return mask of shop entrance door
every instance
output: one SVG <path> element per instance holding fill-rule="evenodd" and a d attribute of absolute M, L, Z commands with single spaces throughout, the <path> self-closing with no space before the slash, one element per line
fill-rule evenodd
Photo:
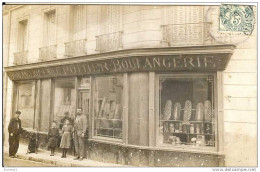
<path fill-rule="evenodd" d="M 90 104 L 90 90 L 80 90 L 78 96 L 78 108 L 81 108 L 82 110 L 82 115 L 85 115 L 87 119 L 88 122 L 89 120 Z M 88 123 L 89 125 L 89 122 Z"/>

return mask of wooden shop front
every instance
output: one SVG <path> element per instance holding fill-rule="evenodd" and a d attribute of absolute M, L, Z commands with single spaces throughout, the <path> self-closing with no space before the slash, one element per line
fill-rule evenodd
<path fill-rule="evenodd" d="M 231 45 L 215 45 L 213 46 L 204 46 L 157 48 L 132 49 L 57 60 L 10 67 L 5 67 L 8 77 L 14 82 L 12 111 L 20 110 L 22 114 L 23 128 L 30 132 L 38 132 L 41 136 L 40 144 L 43 148 L 46 142 L 45 137 L 52 120 L 59 123 L 64 116 L 65 112 L 69 112 L 69 117 L 73 119 L 77 108 L 81 108 L 88 119 L 88 137 L 86 155 L 90 159 L 107 162 L 145 166 L 224 166 L 223 141 L 223 121 L 222 72 L 226 68 L 235 47 Z"/>

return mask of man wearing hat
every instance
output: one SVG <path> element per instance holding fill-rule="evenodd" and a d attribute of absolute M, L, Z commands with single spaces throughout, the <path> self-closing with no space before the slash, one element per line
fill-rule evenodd
<path fill-rule="evenodd" d="M 20 111 L 16 111 L 15 113 L 15 117 L 11 119 L 8 127 L 9 137 L 9 156 L 12 158 L 14 158 L 18 150 L 19 144 L 19 140 L 22 129 L 21 126 L 21 120 L 19 118 L 21 113 Z"/>
<path fill-rule="evenodd" d="M 77 112 L 76 117 L 74 123 L 74 145 L 75 143 L 76 156 L 75 160 L 83 160 L 83 158 L 85 155 L 85 144 L 84 140 L 87 133 L 86 134 L 87 128 L 87 119 L 85 115 L 82 115 L 82 111 L 81 109 L 77 109 Z"/>

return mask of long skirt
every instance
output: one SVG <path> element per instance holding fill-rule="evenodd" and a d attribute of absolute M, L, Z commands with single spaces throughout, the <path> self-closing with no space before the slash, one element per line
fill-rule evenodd
<path fill-rule="evenodd" d="M 69 132 L 64 132 L 61 139 L 60 148 L 70 148 L 71 144 L 71 133 Z"/>

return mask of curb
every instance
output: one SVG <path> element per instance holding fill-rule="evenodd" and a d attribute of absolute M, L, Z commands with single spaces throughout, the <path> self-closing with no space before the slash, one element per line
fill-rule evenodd
<path fill-rule="evenodd" d="M 30 161 L 39 162 L 41 163 L 53 165 L 59 167 L 119 167 L 118 164 L 116 164 L 113 166 L 112 164 L 107 166 L 97 165 L 91 165 L 87 163 L 83 164 L 75 162 L 64 162 L 61 160 L 51 160 L 46 158 L 36 157 L 30 156 L 30 154 L 24 154 L 26 155 L 20 154 L 18 152 L 16 159 L 26 160 Z M 5 152 L 4 151 L 4 156 L 8 157 L 9 155 L 9 153 Z M 125 166 L 124 164 L 123 166 Z M 48 167 L 47 165 L 46 167 Z"/>
<path fill-rule="evenodd" d="M 80 164 L 74 163 L 63 162 L 55 160 L 52 160 L 40 158 L 33 157 L 19 154 L 18 153 L 16 159 L 19 159 L 32 161 L 39 162 L 41 163 L 54 165 L 58 167 L 91 167 L 89 166 L 85 166 Z M 5 151 L 4 156 L 8 156 L 10 155 L 6 152 Z"/>
<path fill-rule="evenodd" d="M 51 160 L 40 158 L 32 157 L 24 155 L 18 154 L 17 155 L 16 159 L 20 159 L 25 160 L 38 162 L 47 164 L 56 165 L 56 164 L 58 161 Z M 5 152 L 4 155 L 5 156 L 9 156 L 9 154 Z M 61 165 L 62 167 L 62 164 L 58 164 Z"/>

